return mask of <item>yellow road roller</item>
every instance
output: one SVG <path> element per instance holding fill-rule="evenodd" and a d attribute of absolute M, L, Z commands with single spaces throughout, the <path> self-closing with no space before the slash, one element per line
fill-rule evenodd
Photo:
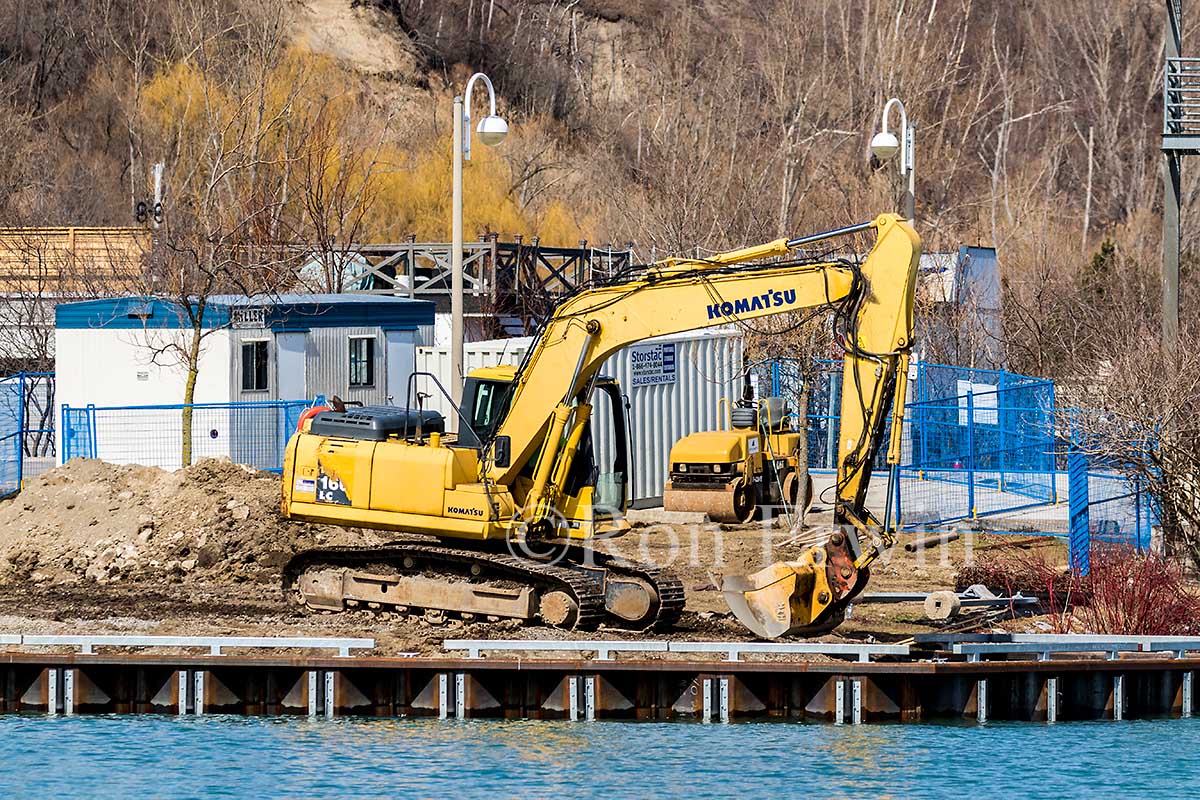
<path fill-rule="evenodd" d="M 664 508 L 669 511 L 705 512 L 713 522 L 746 523 L 760 517 L 763 506 L 774 506 L 778 511 L 791 515 L 798 506 L 806 512 L 812 506 L 812 479 L 800 470 L 800 446 L 802 433 L 793 430 L 790 421 L 791 411 L 782 397 L 767 397 L 756 403 L 744 400 L 730 411 L 730 430 L 702 431 L 687 435 L 676 442 L 670 451 L 668 480 L 664 492 Z"/>

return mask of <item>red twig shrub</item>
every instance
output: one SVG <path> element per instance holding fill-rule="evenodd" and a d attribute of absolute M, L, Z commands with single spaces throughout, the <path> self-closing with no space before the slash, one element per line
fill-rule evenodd
<path fill-rule="evenodd" d="M 960 566 L 955 575 L 955 591 L 962 591 L 974 584 L 982 584 L 995 592 L 1010 595 L 1020 592 L 1026 595 L 1042 594 L 1063 570 L 1050 564 L 1038 553 L 1014 547 L 996 547 L 971 563 Z"/>
<path fill-rule="evenodd" d="M 1188 585 L 1177 563 L 1154 554 L 1140 555 L 1127 548 L 1112 547 L 1094 548 L 1091 553 L 1089 574 L 1082 582 L 1086 602 L 1077 610 L 1080 621 L 1088 629 L 1096 633 L 1142 635 L 1188 635 L 1200 632 L 1200 599 L 1194 586 Z"/>
<path fill-rule="evenodd" d="M 1018 593 L 1038 597 L 1055 633 L 1070 633 L 1073 628 L 1073 601 L 1078 595 L 1077 579 L 1067 571 L 1048 562 L 1040 553 L 1013 547 L 1001 547 L 994 550 L 972 563 L 961 566 L 956 574 L 956 590 L 961 591 L 975 584 L 981 584 L 997 594 L 1012 596 Z"/>
<path fill-rule="evenodd" d="M 1019 592 L 1038 595 L 1055 632 L 1088 632 L 1102 634 L 1148 635 L 1194 635 L 1200 632 L 1200 592 L 1186 581 L 1182 570 L 1176 562 L 1153 554 L 1142 555 L 1124 547 L 1092 547 L 1089 576 L 1080 577 L 1047 562 L 1041 554 L 1013 548 L 1001 548 L 960 569 L 956 575 L 956 590 L 980 582 L 993 591 L 1010 595 Z"/>

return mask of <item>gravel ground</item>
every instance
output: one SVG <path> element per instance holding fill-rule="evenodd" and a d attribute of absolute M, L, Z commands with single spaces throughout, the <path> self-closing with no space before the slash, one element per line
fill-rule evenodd
<path fill-rule="evenodd" d="M 377 654 L 440 652 L 443 638 L 577 638 L 577 634 L 513 623 L 431 625 L 422 619 L 369 613 L 313 614 L 287 603 L 279 587 L 280 568 L 294 552 L 313 546 L 380 542 L 384 538 L 374 532 L 287 522 L 278 513 L 278 477 L 219 461 L 207 461 L 174 473 L 149 468 L 76 461 L 40 476 L 18 497 L 0 505 L 0 633 L 152 633 L 157 634 L 363 636 L 377 639 Z M 716 584 L 720 575 L 754 571 L 776 560 L 794 558 L 801 552 L 789 530 L 769 525 L 728 526 L 678 523 L 639 525 L 628 536 L 599 545 L 629 558 L 667 565 L 684 583 L 688 605 L 676 630 L 658 636 L 694 640 L 737 640 L 749 637 L 728 612 Z M 970 555 L 1013 540 L 978 534 L 931 553 L 909 554 L 899 547 L 874 567 L 867 591 L 929 591 L 952 588 L 955 567 Z M 925 618 L 919 605 L 857 605 L 851 618 L 827 639 L 895 641 L 939 627 Z M 816 533 L 831 520 L 828 510 L 817 508 L 806 522 Z M 1046 548 L 1057 559 L 1062 546 L 1053 539 L 1028 539 L 1024 546 Z M 603 629 L 591 637 L 644 638 L 643 634 Z M 1028 619 L 1008 624 L 1028 628 Z"/>

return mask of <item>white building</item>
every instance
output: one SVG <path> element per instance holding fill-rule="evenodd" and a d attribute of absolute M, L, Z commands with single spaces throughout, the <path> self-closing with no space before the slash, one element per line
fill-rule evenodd
<path fill-rule="evenodd" d="M 403 402 L 416 359 L 416 348 L 429 338 L 435 308 L 432 302 L 377 295 L 285 295 L 273 297 L 218 296 L 209 299 L 202 322 L 203 336 L 194 396 L 195 404 L 251 403 L 278 400 L 308 400 L 321 394 L 372 405 Z M 57 447 L 61 459 L 88 454 L 108 461 L 176 465 L 182 428 L 178 411 L 124 410 L 128 407 L 175 405 L 182 403 L 187 373 L 181 353 L 191 342 L 192 330 L 187 309 L 161 298 L 125 297 L 60 304 L 56 310 L 55 345 L 57 401 L 63 410 Z M 198 409 L 193 426 L 194 456 L 226 455 L 261 466 L 280 438 L 262 432 L 264 411 L 256 415 L 219 409 Z M 72 440 L 71 410 L 87 410 L 92 405 L 88 442 Z M 237 449 L 253 448 L 260 457 Z"/>

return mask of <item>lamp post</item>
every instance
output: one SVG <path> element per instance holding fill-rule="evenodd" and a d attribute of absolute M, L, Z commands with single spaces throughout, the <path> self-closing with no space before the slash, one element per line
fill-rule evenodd
<path fill-rule="evenodd" d="M 904 104 L 897 98 L 890 98 L 884 106 L 881 123 L 881 130 L 872 138 L 870 148 L 873 155 L 881 164 L 901 153 L 899 167 L 901 176 L 907 176 L 908 182 L 903 205 L 903 212 L 911 225 L 915 222 L 915 177 L 914 160 L 915 126 L 909 123 Z M 900 139 L 888 130 L 889 113 L 893 107 L 898 107 L 900 115 Z"/>
<path fill-rule="evenodd" d="M 477 80 L 482 80 L 489 94 L 490 113 L 480 121 L 477 130 L 481 142 L 489 146 L 496 146 L 502 142 L 508 131 L 507 123 L 496 114 L 495 93 L 490 79 L 482 73 L 474 73 L 467 83 L 464 95 L 454 97 L 453 120 L 452 237 L 451 314 L 451 397 L 456 406 L 461 403 L 463 383 L 463 359 L 464 343 L 463 320 L 464 281 L 463 270 L 463 160 L 470 160 L 471 133 L 470 128 L 470 107 L 472 91 Z"/>

